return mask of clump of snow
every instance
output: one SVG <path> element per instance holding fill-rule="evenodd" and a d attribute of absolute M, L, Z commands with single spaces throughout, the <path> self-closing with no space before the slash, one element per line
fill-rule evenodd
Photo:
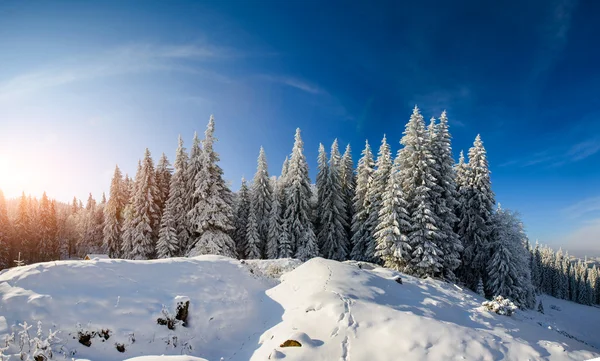
<path fill-rule="evenodd" d="M 518 308 L 512 301 L 502 296 L 496 296 L 491 300 L 482 302 L 482 306 L 485 310 L 489 311 L 494 312 L 501 315 L 512 316 Z"/>
<path fill-rule="evenodd" d="M 544 299 L 544 303 L 560 306 L 561 312 L 551 308 L 543 315 L 534 311 L 522 311 L 509 318 L 485 311 L 479 306 L 484 299 L 469 291 L 462 291 L 451 284 L 432 279 L 419 279 L 371 264 L 345 263 L 316 258 L 302 264 L 295 260 L 239 261 L 217 255 L 147 261 L 111 260 L 51 262 L 15 268 L 0 274 L 0 342 L 14 333 L 18 341 L 19 324 L 42 322 L 44 339 L 49 328 L 58 334 L 52 342 L 53 359 L 85 359 L 95 361 L 202 361 L 258 361 L 281 359 L 288 361 L 313 360 L 426 360 L 474 359 L 483 360 L 524 360 L 528 359 L 581 360 L 600 356 L 596 330 L 600 309 L 570 303 L 565 301 Z M 162 314 L 163 305 L 171 309 L 181 302 L 190 300 L 188 325 L 171 330 L 155 322 Z M 89 347 L 79 344 L 78 331 L 97 332 Z M 298 341 L 302 347 L 279 347 L 289 339 Z M 13 343 L 4 353 L 19 354 Z M 125 352 L 118 352 L 116 345 L 123 345 Z M 272 278 L 282 274 L 279 284 Z M 402 285 L 394 280 L 402 276 Z"/>

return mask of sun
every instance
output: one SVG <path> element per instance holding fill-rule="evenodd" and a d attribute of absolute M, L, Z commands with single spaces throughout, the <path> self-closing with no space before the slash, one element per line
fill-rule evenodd
<path fill-rule="evenodd" d="M 27 191 L 26 187 L 28 186 L 27 176 L 23 170 L 18 168 L 18 163 L 12 159 L 4 155 L 0 155 L 0 190 L 2 190 L 6 198 L 14 198 L 19 196 L 22 191 Z"/>

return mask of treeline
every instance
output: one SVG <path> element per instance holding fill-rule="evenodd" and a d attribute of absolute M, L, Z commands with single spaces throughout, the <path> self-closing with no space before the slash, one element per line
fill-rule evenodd
<path fill-rule="evenodd" d="M 15 260 L 20 260 L 26 264 L 63 259 L 80 258 L 89 253 L 102 253 L 104 213 L 103 212 L 106 201 L 104 194 L 101 202 L 97 204 L 96 200 L 90 195 L 85 206 L 78 200 L 74 198 L 72 204 L 63 203 L 47 197 L 46 193 L 39 199 L 24 194 L 18 199 L 6 201 L 0 189 L 0 270 L 15 265 Z"/>
<path fill-rule="evenodd" d="M 564 255 L 562 249 L 555 251 L 549 247 L 545 246 L 541 247 L 536 243 L 535 248 L 531 249 L 532 279 L 537 290 L 557 298 L 568 300 L 586 305 L 600 304 L 600 275 L 596 264 L 589 265 L 580 259 L 575 261 L 569 257 L 568 251 Z"/>
<path fill-rule="evenodd" d="M 341 153 L 336 139 L 327 153 L 323 145 L 319 146 L 318 169 L 315 185 L 311 184 L 301 133 L 297 129 L 291 154 L 285 160 L 279 176 L 270 176 L 265 150 L 260 148 L 256 174 L 250 183 L 243 179 L 239 192 L 233 193 L 224 181 L 218 155 L 213 149 L 215 123 L 212 115 L 202 140 L 195 134 L 189 154 L 180 138 L 173 167 L 163 153 L 156 167 L 148 149 L 139 163 L 135 178 L 124 177 L 117 165 L 111 184 L 109 199 L 96 205 L 91 196 L 85 209 L 75 201 L 65 219 L 74 224 L 75 241 L 68 236 L 58 237 L 58 255 L 81 255 L 91 252 L 104 252 L 115 258 L 146 259 L 215 254 L 241 258 L 277 258 L 294 257 L 304 260 L 318 256 L 342 261 L 349 259 L 373 262 L 421 277 L 439 277 L 462 283 L 473 290 L 488 296 L 501 295 L 511 298 L 522 307 L 535 307 L 536 279 L 529 244 L 518 214 L 498 207 L 492 189 L 486 151 L 479 135 L 465 158 L 461 152 L 458 164 L 454 161 L 446 112 L 427 124 L 416 106 L 400 140 L 401 147 L 394 156 L 385 136 L 375 157 L 367 141 L 355 170 L 350 145 Z M 47 239 L 22 237 L 19 221 L 15 221 L 13 249 L 27 248 L 24 239 Z M 58 258 L 57 253 L 29 258 L 28 262 Z M 0 243 L 6 239 L 0 232 Z"/>

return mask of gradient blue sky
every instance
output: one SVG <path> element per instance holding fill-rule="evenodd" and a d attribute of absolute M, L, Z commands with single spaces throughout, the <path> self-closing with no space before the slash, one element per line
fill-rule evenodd
<path fill-rule="evenodd" d="M 252 177 L 260 144 L 265 147 L 272 172 L 278 175 L 284 158 L 291 149 L 295 127 L 301 127 L 313 178 L 319 141 L 329 146 L 335 137 L 352 145 L 356 162 L 366 138 L 376 148 L 385 132 L 395 151 L 413 105 L 418 104 L 426 117 L 437 116 L 446 108 L 449 114 L 455 154 L 468 149 L 477 133 L 481 134 L 489 153 L 494 190 L 503 206 L 521 211 L 531 239 L 563 246 L 578 254 L 585 250 L 600 255 L 600 49 L 597 42 L 600 37 L 600 1 L 552 0 L 486 2 L 476 1 L 267 1 L 0 1 L 0 189 L 15 197 L 22 189 L 38 196 L 44 190 L 61 201 L 107 191 L 115 163 L 131 175 L 146 146 L 157 160 L 162 151 L 172 160 L 180 133 L 189 147 L 194 130 L 203 131 L 210 114 L 215 113 L 223 169 L 236 189 L 242 176 Z"/>

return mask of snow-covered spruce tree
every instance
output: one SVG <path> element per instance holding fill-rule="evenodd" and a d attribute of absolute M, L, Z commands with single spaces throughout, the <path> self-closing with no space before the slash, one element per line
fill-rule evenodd
<path fill-rule="evenodd" d="M 461 276 L 466 284 L 474 290 L 479 276 L 485 279 L 487 274 L 486 268 L 489 258 L 489 241 L 492 229 L 492 218 L 495 196 L 491 188 L 490 173 L 485 149 L 481 137 L 477 135 L 473 146 L 469 151 L 468 173 L 469 177 L 468 183 L 469 187 L 467 199 L 460 197 L 461 201 L 466 201 L 466 207 L 459 222 L 459 234 L 462 238 L 464 249 Z"/>
<path fill-rule="evenodd" d="M 377 244 L 375 256 L 383 261 L 385 267 L 394 269 L 400 271 L 405 271 L 406 267 L 411 262 L 411 248 L 408 236 L 411 229 L 410 219 L 399 178 L 400 164 L 398 156 L 394 163 L 383 197 L 383 206 L 380 211 L 379 216 L 379 221 L 376 227 L 375 238 Z"/>
<path fill-rule="evenodd" d="M 235 244 L 231 238 L 230 233 L 233 229 L 233 215 L 231 191 L 227 186 L 223 178 L 223 172 L 218 163 L 219 157 L 213 148 L 214 142 L 218 139 L 214 138 L 215 122 L 211 114 L 202 145 L 202 172 L 196 173 L 194 197 L 199 200 L 190 212 L 191 225 L 198 236 L 195 240 L 188 256 L 193 256 L 205 254 L 214 254 L 235 257 Z"/>
<path fill-rule="evenodd" d="M 186 247 L 186 253 L 190 251 L 193 244 L 199 235 L 196 233 L 196 229 L 192 223 L 191 214 L 192 209 L 195 207 L 199 200 L 198 196 L 195 195 L 196 189 L 196 181 L 200 173 L 202 173 L 203 153 L 200 145 L 200 141 L 196 132 L 194 134 L 192 146 L 190 150 L 189 158 L 186 171 L 186 197 L 187 205 L 186 207 L 187 227 L 189 235 Z"/>
<path fill-rule="evenodd" d="M 454 229 L 458 221 L 455 211 L 458 205 L 457 197 L 458 197 L 455 180 L 456 176 L 454 169 L 454 162 L 451 145 L 451 136 L 449 132 L 448 119 L 445 110 L 441 115 L 439 123 L 432 122 L 428 129 L 429 133 L 429 147 L 434 160 L 433 168 L 435 172 L 437 198 L 434 211 L 438 217 L 440 221 L 439 227 L 442 238 L 440 241 L 440 246 L 444 254 L 443 261 L 443 272 L 445 277 L 452 280 L 455 279 L 454 272 L 460 265 L 461 261 L 461 254 L 463 250 L 462 242 Z"/>
<path fill-rule="evenodd" d="M 570 269 L 569 275 L 570 301 L 577 302 L 578 292 L 577 274 L 576 270 L 577 268 L 577 264 L 571 264 Z"/>
<path fill-rule="evenodd" d="M 53 202 L 49 200 L 45 192 L 44 191 L 40 206 L 41 245 L 41 260 L 46 261 L 56 260 L 59 259 L 59 249 L 57 223 L 55 206 Z"/>
<path fill-rule="evenodd" d="M 156 201 L 158 194 L 158 189 L 155 182 L 156 181 L 153 161 L 149 149 L 146 148 L 144 157 L 142 161 L 140 171 L 136 176 L 136 191 L 133 198 L 134 217 L 131 224 L 132 230 L 132 235 L 131 239 L 132 243 L 131 259 L 143 260 L 156 258 L 156 244 L 158 236 L 155 230 L 159 228 L 156 224 L 161 221 L 158 219 L 159 211 Z"/>
<path fill-rule="evenodd" d="M 352 158 L 352 153 L 350 144 L 348 144 L 342 157 L 341 172 L 343 197 L 346 208 L 345 223 L 346 221 L 346 234 L 348 235 L 348 239 L 352 239 L 352 221 L 354 214 L 354 197 L 356 185 L 356 177 L 354 171 L 354 166 Z M 351 244 L 349 244 L 349 248 L 351 248 Z"/>
<path fill-rule="evenodd" d="M 576 302 L 582 304 L 587 304 L 589 297 L 589 290 L 590 292 L 589 286 L 587 282 L 587 265 L 580 259 L 577 264 L 577 281 L 578 289 L 577 298 Z"/>
<path fill-rule="evenodd" d="M 104 208 L 104 213 L 105 223 L 103 231 L 103 248 L 111 258 L 118 258 L 121 254 L 123 223 L 124 210 L 126 203 L 124 186 L 125 186 L 121 172 L 118 166 L 116 166 L 111 183 L 109 200 Z"/>
<path fill-rule="evenodd" d="M 564 254 L 566 255 L 563 258 L 563 263 L 561 268 L 563 272 L 563 288 L 564 286 L 563 293 L 564 299 L 569 300 L 570 300 L 571 295 L 570 284 L 570 277 L 571 266 L 570 257 L 568 251 Z"/>
<path fill-rule="evenodd" d="M 187 177 L 188 159 L 188 155 L 183 145 L 184 144 L 181 136 L 179 136 L 174 165 L 174 172 L 170 179 L 169 192 L 167 201 L 167 205 L 172 208 L 173 227 L 177 238 L 178 248 L 175 256 L 184 256 L 187 251 L 190 234 L 189 225 L 187 215 L 189 201 L 187 197 L 188 195 L 188 182 Z"/>
<path fill-rule="evenodd" d="M 563 299 L 564 297 L 563 273 L 562 267 L 563 261 L 563 255 L 562 248 L 559 249 L 556 254 L 555 259 L 555 263 L 554 265 L 555 271 L 553 275 L 553 292 L 552 296 L 558 298 Z"/>
<path fill-rule="evenodd" d="M 324 145 L 320 142 L 319 146 L 317 164 L 318 170 L 316 178 L 317 197 L 317 201 L 316 218 L 314 223 L 317 236 L 320 234 L 321 228 L 321 223 L 323 208 L 325 204 L 326 185 L 328 176 L 329 168 L 327 156 Z M 320 250 L 323 245 L 321 242 L 322 241 L 318 236 L 317 240 Z"/>
<path fill-rule="evenodd" d="M 532 250 L 531 272 L 532 280 L 532 284 L 537 294 L 541 292 L 540 286 L 541 288 L 541 257 L 538 240 L 535 245 L 535 246 Z"/>
<path fill-rule="evenodd" d="M 127 204 L 124 209 L 123 216 L 124 219 L 123 224 L 122 243 L 121 250 L 121 258 L 132 259 L 133 241 L 133 236 L 134 232 L 133 227 L 133 221 L 135 217 L 134 198 L 135 193 L 136 195 L 137 183 L 138 183 L 135 179 L 133 180 L 130 179 L 128 188 L 127 186 L 129 196 Z M 138 164 L 136 174 L 141 174 L 141 161 L 138 161 Z"/>
<path fill-rule="evenodd" d="M 261 253 L 260 246 L 261 242 L 259 236 L 259 231 L 258 220 L 256 214 L 256 209 L 251 206 L 249 211 L 249 215 L 247 225 L 247 233 L 246 237 L 247 241 L 245 253 L 247 259 L 261 259 Z"/>
<path fill-rule="evenodd" d="M 0 270 L 7 268 L 11 266 L 11 253 L 9 248 L 11 243 L 11 233 L 12 227 L 8 217 L 6 202 L 3 192 L 0 189 Z"/>
<path fill-rule="evenodd" d="M 156 250 L 157 258 L 168 258 L 175 257 L 180 255 L 180 244 L 177 235 L 175 220 L 175 208 L 178 204 L 175 197 L 169 196 L 161 219 L 161 224 L 159 234 L 159 238 L 156 245 Z"/>
<path fill-rule="evenodd" d="M 170 184 L 171 179 L 173 170 L 165 154 L 163 152 L 158 162 L 156 168 L 156 186 L 158 191 L 156 200 L 157 206 L 159 210 L 158 218 L 160 223 L 165 208 L 167 200 L 169 196 Z"/>
<path fill-rule="evenodd" d="M 346 260 L 348 256 L 348 237 L 346 233 L 347 224 L 345 218 L 347 210 L 345 205 L 341 174 L 341 163 L 342 161 L 338 146 L 337 138 L 333 143 L 331 149 L 331 156 L 325 181 L 323 185 L 322 201 L 319 214 L 320 218 L 319 222 L 320 226 L 318 237 L 321 253 L 324 257 L 340 261 Z"/>
<path fill-rule="evenodd" d="M 392 167 L 391 152 L 390 147 L 384 135 L 380 146 L 376 163 L 376 169 L 373 174 L 373 177 L 368 188 L 367 196 L 368 200 L 368 209 L 369 215 L 365 227 L 371 231 L 369 238 L 365 257 L 370 261 L 377 261 L 375 254 L 377 244 L 374 237 L 375 229 L 379 221 L 379 213 L 383 206 L 383 196 Z"/>
<path fill-rule="evenodd" d="M 273 191 L 269 176 L 266 155 L 263 147 L 261 145 L 257 165 L 257 169 L 253 181 L 251 189 L 251 204 L 254 209 L 258 227 L 258 246 L 260 253 L 260 258 L 266 254 L 266 242 L 268 231 L 270 209 L 273 199 Z"/>
<path fill-rule="evenodd" d="M 241 188 L 238 192 L 234 223 L 233 240 L 236 246 L 237 254 L 240 259 L 246 259 L 247 237 L 247 227 L 251 204 L 250 199 L 250 192 L 246 180 L 242 178 Z"/>
<path fill-rule="evenodd" d="M 489 245 L 492 251 L 490 260 L 487 266 L 488 276 L 487 288 L 491 295 L 501 295 L 508 298 L 521 307 L 533 308 L 535 305 L 534 293 L 528 265 L 528 256 L 526 246 L 526 236 L 521 221 L 515 213 L 498 207 L 493 216 L 492 240 Z"/>
<path fill-rule="evenodd" d="M 368 245 L 370 244 L 372 237 L 372 232 L 367 221 L 369 217 L 369 206 L 368 191 L 373 178 L 374 168 L 374 164 L 372 152 L 367 140 L 357 167 L 357 179 L 354 198 L 353 196 L 354 208 L 354 214 L 352 220 L 352 244 L 351 259 L 359 261 L 367 261 L 371 260 L 366 257 Z"/>
<path fill-rule="evenodd" d="M 279 257 L 279 252 L 280 242 L 285 242 L 286 235 L 284 230 L 284 226 L 281 212 L 280 199 L 278 195 L 279 191 L 277 183 L 276 182 L 273 191 L 274 196 L 269 217 L 269 224 L 267 238 L 267 242 L 266 257 L 269 259 L 274 259 Z"/>
<path fill-rule="evenodd" d="M 437 183 L 436 174 L 434 166 L 435 161 L 429 146 L 429 137 L 426 131 L 423 117 L 416 105 L 406 126 L 403 137 L 400 142 L 404 147 L 398 152 L 398 160 L 400 167 L 399 178 L 409 214 L 411 227 L 409 235 L 409 243 L 412 249 L 410 268 L 411 272 L 421 277 L 432 276 L 439 276 L 443 269 L 443 252 L 441 248 L 443 237 L 440 227 L 441 221 L 435 212 L 436 202 L 440 196 L 436 191 Z"/>
<path fill-rule="evenodd" d="M 485 297 L 485 291 L 483 281 L 481 277 L 480 277 L 477 284 L 476 293 L 483 297 Z"/>
<path fill-rule="evenodd" d="M 300 129 L 298 128 L 295 135 L 295 141 L 285 178 L 286 188 L 286 196 L 284 221 L 287 226 L 288 237 L 292 251 L 296 257 L 302 260 L 307 260 L 319 255 L 319 251 L 310 216 L 311 209 L 309 201 L 312 193 L 311 188 L 308 171 L 308 166 L 303 151 L 303 142 L 301 138 Z M 287 255 L 284 254 L 279 257 Z"/>

